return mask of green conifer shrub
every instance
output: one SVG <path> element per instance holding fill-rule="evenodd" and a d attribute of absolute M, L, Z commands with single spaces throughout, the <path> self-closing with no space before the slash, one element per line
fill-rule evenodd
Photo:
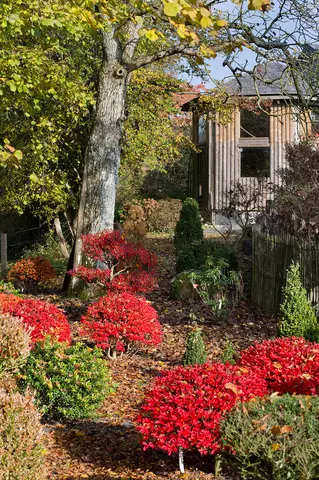
<path fill-rule="evenodd" d="M 205 364 L 207 356 L 206 351 L 205 345 L 202 337 L 202 333 L 200 329 L 196 329 L 189 334 L 187 340 L 186 345 L 186 349 L 183 358 L 183 365 L 188 365 Z"/>
<path fill-rule="evenodd" d="M 236 364 L 237 351 L 235 345 L 231 341 L 227 339 L 226 343 L 224 345 L 220 355 L 220 362 L 224 364 L 229 363 L 233 365 Z"/>
<path fill-rule="evenodd" d="M 179 219 L 176 225 L 175 232 L 174 241 L 176 252 L 177 273 L 178 272 L 189 269 L 197 268 L 201 262 L 198 258 L 198 252 L 202 250 L 201 246 L 203 242 L 203 232 L 200 215 L 198 204 L 194 198 L 187 198 L 183 203 Z"/>
<path fill-rule="evenodd" d="M 313 341 L 318 341 L 319 337 L 319 327 L 314 310 L 307 298 L 307 293 L 301 282 L 300 275 L 300 268 L 299 264 L 293 262 L 288 270 L 286 285 L 283 290 L 284 296 L 284 300 L 280 307 L 280 313 L 281 317 L 279 325 L 279 336 L 284 336 L 289 337 L 293 336 L 298 337 L 303 337 L 308 340 Z"/>
<path fill-rule="evenodd" d="M 227 464 L 240 474 L 240 478 L 255 480 L 259 479 L 268 480 L 310 480 L 319 478 L 319 459 L 318 455 L 319 443 L 319 398 L 316 396 L 286 395 L 280 396 L 273 395 L 269 398 L 257 398 L 252 402 L 237 405 L 221 422 L 220 428 L 225 450 L 232 453 L 227 454 Z"/>

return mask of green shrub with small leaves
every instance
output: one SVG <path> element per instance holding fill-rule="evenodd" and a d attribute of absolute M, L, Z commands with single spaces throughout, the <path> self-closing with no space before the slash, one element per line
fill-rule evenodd
<path fill-rule="evenodd" d="M 22 319 L 14 317 L 8 314 L 0 314 L 0 377 L 4 374 L 13 374 L 18 372 L 21 367 L 25 364 L 30 353 L 31 347 L 31 339 L 27 328 Z"/>
<path fill-rule="evenodd" d="M 15 391 L 8 391 L 1 388 L 0 391 L 0 480 L 44 480 L 47 476 L 44 466 L 43 453 L 41 417 L 34 404 L 34 399 L 29 390 L 23 395 Z"/>
<path fill-rule="evenodd" d="M 313 341 L 319 341 L 319 327 L 314 310 L 307 298 L 307 293 L 301 282 L 300 273 L 300 267 L 298 263 L 292 263 L 287 272 L 287 278 L 286 285 L 283 290 L 284 296 L 284 300 L 280 307 L 279 336 L 284 336 L 288 337 L 292 336 L 299 337 L 303 337 L 308 340 Z"/>
<path fill-rule="evenodd" d="M 205 345 L 202 337 L 202 333 L 200 329 L 196 329 L 189 334 L 187 340 L 186 345 L 186 349 L 183 358 L 183 365 L 188 365 L 205 364 L 207 356 L 206 351 Z"/>
<path fill-rule="evenodd" d="M 226 416 L 221 423 L 221 435 L 225 448 L 234 453 L 227 455 L 228 462 L 236 472 L 240 474 L 242 479 L 287 480 L 310 480 L 319 478 L 319 398 L 315 396 L 291 396 L 287 394 L 281 397 L 274 395 L 269 398 L 259 398 L 252 402 L 239 405 Z"/>
<path fill-rule="evenodd" d="M 53 419 L 72 420 L 96 416 L 96 411 L 101 405 L 105 397 L 113 391 L 107 366 L 100 349 L 90 349 L 82 343 L 77 343 L 70 347 L 60 343 L 51 344 L 47 342 L 39 342 L 34 347 L 22 372 L 20 383 L 21 388 L 31 387 L 35 392 L 36 402 L 42 413 Z"/>

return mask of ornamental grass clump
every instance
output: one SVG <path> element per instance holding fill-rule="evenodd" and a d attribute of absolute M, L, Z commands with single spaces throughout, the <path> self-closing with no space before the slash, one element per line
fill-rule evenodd
<path fill-rule="evenodd" d="M 71 339 L 71 333 L 69 324 L 67 318 L 59 308 L 44 301 L 27 298 L 18 297 L 11 294 L 0 294 L 0 312 L 9 314 L 15 317 L 21 318 L 23 322 L 30 330 L 31 339 L 33 343 L 43 340 L 48 337 L 53 341 L 70 343 Z"/>
<path fill-rule="evenodd" d="M 118 294 L 110 294 L 101 298 L 96 302 L 90 305 L 85 316 L 81 320 L 81 334 L 93 341 L 100 348 L 106 351 L 108 357 L 114 359 L 118 353 L 125 353 L 138 350 L 141 345 L 145 345 L 156 346 L 161 342 L 162 336 L 161 328 L 156 310 L 144 298 L 133 295 L 129 293 L 122 293 Z"/>
<path fill-rule="evenodd" d="M 304 338 L 286 337 L 271 340 L 266 340 L 251 346 L 241 352 L 239 358 L 239 365 L 243 367 L 247 367 L 254 370 L 266 380 L 269 392 L 311 395 L 319 395 L 319 344 L 306 341 Z"/>
<path fill-rule="evenodd" d="M 188 365 L 205 364 L 207 356 L 206 351 L 205 345 L 202 337 L 202 333 L 200 329 L 196 329 L 189 334 L 186 343 L 186 349 L 183 358 L 183 365 Z"/>
<path fill-rule="evenodd" d="M 255 372 L 251 373 L 248 369 L 230 365 L 216 364 L 209 364 L 175 368 L 164 372 L 156 380 L 147 393 L 144 404 L 137 419 L 138 429 L 143 435 L 143 448 L 161 449 L 170 455 L 182 450 L 196 450 L 202 454 L 216 454 L 223 449 L 220 436 L 220 422 L 225 413 L 230 410 L 239 402 L 247 401 L 256 397 L 265 395 L 267 391 L 266 382 Z"/>
<path fill-rule="evenodd" d="M 43 480 L 47 477 L 44 465 L 43 452 L 41 417 L 34 404 L 34 398 L 28 389 L 23 396 L 17 392 L 7 391 L 0 388 L 0 480 Z"/>
<path fill-rule="evenodd" d="M 319 479 L 319 398 L 315 396 L 292 396 L 287 394 L 281 397 L 275 395 L 269 398 L 260 398 L 236 407 L 221 421 L 221 433 L 225 448 L 231 451 L 227 456 L 227 463 L 245 479 L 300 480 Z"/>
<path fill-rule="evenodd" d="M 280 307 L 280 312 L 279 335 L 285 337 L 289 337 L 293 336 L 298 337 L 303 337 L 308 340 L 313 341 L 319 341 L 319 327 L 314 310 L 307 297 L 307 293 L 301 282 L 300 273 L 300 267 L 298 263 L 292 263 L 287 273 L 287 279 L 286 286 L 283 288 L 284 298 L 283 302 Z"/>
<path fill-rule="evenodd" d="M 31 347 L 31 343 L 30 332 L 24 324 L 23 321 L 19 318 L 14 317 L 8 314 L 0 314 L 0 380 L 3 374 L 13 374 L 18 372 L 21 367 L 25 364 L 30 353 Z"/>
<path fill-rule="evenodd" d="M 89 348 L 82 343 L 77 343 L 72 346 L 56 343 L 42 342 L 36 344 L 29 357 L 25 366 L 21 371 L 19 386 L 22 391 L 28 387 L 32 388 L 35 392 L 36 403 L 42 413 L 47 417 L 58 420 L 74 420 L 95 417 L 97 409 L 101 406 L 103 401 L 113 390 L 108 369 L 101 350 Z"/>

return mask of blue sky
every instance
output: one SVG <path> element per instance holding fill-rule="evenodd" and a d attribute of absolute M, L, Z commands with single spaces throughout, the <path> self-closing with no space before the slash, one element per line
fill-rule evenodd
<path fill-rule="evenodd" d="M 222 65 L 224 58 L 222 55 L 218 55 L 218 57 L 208 62 L 211 79 L 205 83 L 208 88 L 214 88 L 214 80 L 222 80 L 232 75 L 230 70 Z M 248 60 L 248 66 L 253 68 L 255 61 L 256 57 L 254 53 L 248 49 L 244 49 L 243 52 L 239 52 L 237 56 L 238 62 L 242 65 L 244 65 L 246 60 Z M 230 12 L 235 11 L 238 7 L 230 0 L 221 0 L 221 3 L 218 4 L 218 10 Z M 189 82 L 195 85 L 202 83 L 202 79 L 194 76 L 188 78 Z M 250 19 L 254 22 L 260 20 L 256 20 L 260 15 L 264 15 L 259 12 L 250 12 Z M 273 16 L 276 11 L 278 11 L 278 3 L 274 1 L 273 9 L 266 15 Z M 256 15 L 255 19 L 252 18 Z"/>

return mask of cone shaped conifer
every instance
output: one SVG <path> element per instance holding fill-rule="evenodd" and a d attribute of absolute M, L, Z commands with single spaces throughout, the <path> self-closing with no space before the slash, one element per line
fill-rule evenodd
<path fill-rule="evenodd" d="M 186 365 L 205 364 L 207 356 L 206 351 L 205 345 L 203 340 L 201 331 L 200 329 L 196 329 L 188 335 L 186 345 L 186 349 L 183 358 L 183 364 Z"/>
<path fill-rule="evenodd" d="M 307 297 L 307 293 L 301 282 L 300 273 L 300 268 L 299 264 L 293 262 L 288 270 L 286 285 L 283 290 L 284 296 L 284 300 L 280 308 L 281 319 L 279 325 L 279 335 L 287 337 L 295 336 L 296 337 L 303 337 L 308 340 L 313 341 L 319 341 L 319 327 L 314 310 Z"/>
<path fill-rule="evenodd" d="M 197 254 L 200 249 L 198 247 L 203 243 L 203 232 L 200 215 L 198 204 L 194 198 L 187 198 L 184 202 L 180 214 L 180 218 L 176 225 L 174 241 L 176 252 L 177 272 L 198 267 L 197 262 L 198 264 Z"/>

